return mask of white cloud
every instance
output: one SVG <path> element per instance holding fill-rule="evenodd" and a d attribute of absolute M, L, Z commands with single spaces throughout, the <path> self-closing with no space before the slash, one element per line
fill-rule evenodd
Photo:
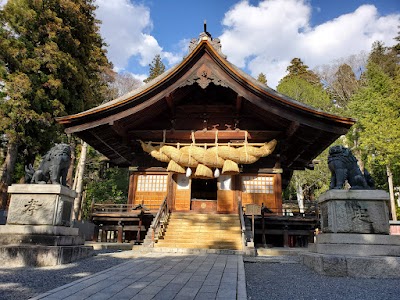
<path fill-rule="evenodd" d="M 166 59 L 169 65 L 173 64 L 178 60 L 177 55 L 168 52 L 164 52 L 162 47 L 158 43 L 156 39 L 150 34 L 153 26 L 150 16 L 150 9 L 144 5 L 138 4 L 128 0 L 96 0 L 95 3 L 99 7 L 96 11 L 96 17 L 102 21 L 100 29 L 102 35 L 108 45 L 108 57 L 113 63 L 116 70 L 123 70 L 127 67 L 129 59 L 136 56 L 141 66 L 146 66 L 150 64 L 155 55 L 159 54 Z"/>
<path fill-rule="evenodd" d="M 129 72 L 132 76 L 133 77 L 141 82 L 141 86 L 142 85 L 144 80 L 148 78 L 148 74 L 136 74 Z"/>
<path fill-rule="evenodd" d="M 336 59 L 358 53 L 362 51 L 369 51 L 373 42 L 377 40 L 383 41 L 388 47 L 396 42 L 392 39 L 397 35 L 398 25 L 400 21 L 400 14 L 394 15 L 380 16 L 375 6 L 371 5 L 362 5 L 355 11 L 314 27 L 310 27 L 312 8 L 307 0 L 263 0 L 256 6 L 252 5 L 247 1 L 242 1 L 235 5 L 226 13 L 222 22 L 225 28 L 220 38 L 222 43 L 223 52 L 228 55 L 228 60 L 242 68 L 246 68 L 250 71 L 252 76 L 257 77 L 260 72 L 266 74 L 269 86 L 274 88 L 285 74 L 290 61 L 293 57 L 299 57 L 311 68 L 321 64 L 326 64 Z"/>

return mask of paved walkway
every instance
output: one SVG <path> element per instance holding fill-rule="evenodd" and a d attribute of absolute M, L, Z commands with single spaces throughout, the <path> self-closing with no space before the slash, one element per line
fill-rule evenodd
<path fill-rule="evenodd" d="M 173 299 L 230 299 L 247 299 L 243 257 L 239 255 L 213 254 L 203 254 L 197 255 L 170 253 L 147 253 L 112 268 L 81 279 L 47 292 L 33 299 L 113 299 L 160 299 L 164 300 Z"/>

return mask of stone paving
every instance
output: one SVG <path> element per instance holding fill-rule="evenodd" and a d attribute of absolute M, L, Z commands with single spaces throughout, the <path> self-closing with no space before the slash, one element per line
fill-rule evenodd
<path fill-rule="evenodd" d="M 244 266 L 242 255 L 213 254 L 202 254 L 196 255 L 173 253 L 147 253 L 112 268 L 81 279 L 47 292 L 32 299 L 46 299 L 50 300 L 57 299 L 137 299 L 143 300 L 150 299 L 160 299 L 164 300 L 173 299 L 194 299 L 198 300 L 205 299 L 239 299 L 243 300 L 247 299 Z"/>

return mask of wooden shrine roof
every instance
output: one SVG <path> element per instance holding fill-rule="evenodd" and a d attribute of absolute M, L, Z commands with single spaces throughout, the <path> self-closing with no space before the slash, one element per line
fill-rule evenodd
<path fill-rule="evenodd" d="M 211 38 L 203 35 L 194 48 L 182 62 L 143 86 L 119 98 L 78 114 L 58 118 L 57 122 L 64 125 L 66 133 L 74 133 L 110 159 L 114 164 L 127 166 L 137 164 L 139 159 L 144 164 L 151 164 L 149 156 L 144 154 L 137 140 L 161 142 L 164 138 L 168 142 L 191 143 L 193 131 L 197 142 L 213 142 L 217 133 L 219 142 L 236 142 L 244 140 L 246 130 L 249 142 L 262 143 L 274 138 L 278 140 L 278 147 L 270 158 L 261 159 L 257 168 L 270 168 L 278 161 L 283 168 L 290 170 L 307 168 L 312 160 L 340 136 L 346 133 L 355 122 L 354 120 L 330 114 L 301 103 L 279 93 L 254 79 L 226 60 Z"/>

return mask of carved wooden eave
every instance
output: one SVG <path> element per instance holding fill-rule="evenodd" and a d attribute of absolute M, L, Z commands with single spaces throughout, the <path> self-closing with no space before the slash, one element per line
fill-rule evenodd
<path fill-rule="evenodd" d="M 161 141 L 165 138 L 171 142 L 190 142 L 193 131 L 197 140 L 212 141 L 217 129 L 221 140 L 225 142 L 234 142 L 243 139 L 243 131 L 249 131 L 249 142 L 264 142 L 276 137 L 278 146 L 273 156 L 259 161 L 255 168 L 271 168 L 277 161 L 285 168 L 292 170 L 308 167 L 314 158 L 354 124 L 355 120 L 326 113 L 298 102 L 260 83 L 227 61 L 220 51 L 218 44 L 212 43 L 209 38 L 203 36 L 197 44 L 193 43 L 192 50 L 182 62 L 140 88 L 114 100 L 78 114 L 58 118 L 57 122 L 64 125 L 66 132 L 76 134 L 115 163 L 121 165 L 129 165 L 145 158 L 138 144 L 137 139 Z"/>

